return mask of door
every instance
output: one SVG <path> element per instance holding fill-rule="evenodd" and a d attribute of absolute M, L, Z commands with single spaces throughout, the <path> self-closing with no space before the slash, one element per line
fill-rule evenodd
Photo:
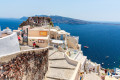
<path fill-rule="evenodd" d="M 63 35 L 61 35 L 61 40 L 63 40 Z"/>

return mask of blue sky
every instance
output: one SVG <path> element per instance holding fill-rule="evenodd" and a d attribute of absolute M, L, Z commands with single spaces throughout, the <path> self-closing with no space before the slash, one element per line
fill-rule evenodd
<path fill-rule="evenodd" d="M 120 22 L 120 0 L 0 0 L 0 17 L 3 18 L 19 18 L 23 16 L 27 16 L 40 15 L 58 15 L 68 17 L 79 19 L 93 21 L 115 21 Z"/>

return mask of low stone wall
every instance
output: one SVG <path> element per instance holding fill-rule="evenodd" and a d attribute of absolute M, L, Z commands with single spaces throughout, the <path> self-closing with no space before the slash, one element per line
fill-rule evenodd
<path fill-rule="evenodd" d="M 14 53 L 10 55 L 5 55 L 7 56 L 0 57 L 0 80 L 42 80 L 44 78 L 46 71 L 47 73 L 48 67 L 48 48 L 45 48 L 41 49 L 35 49 L 27 51 L 25 51 Z"/>
<path fill-rule="evenodd" d="M 64 56 L 68 63 L 73 65 L 77 66 L 78 62 L 79 61 L 76 61 L 71 58 L 67 55 L 67 50 L 64 55 Z"/>
<path fill-rule="evenodd" d="M 67 60 L 67 62 L 71 64 L 76 66 L 76 67 L 73 74 L 70 79 L 71 80 L 80 80 L 80 76 L 81 66 L 81 62 L 79 61 L 74 60 L 67 55 L 67 50 L 64 55 L 66 60 Z"/>
<path fill-rule="evenodd" d="M 74 72 L 70 80 L 80 80 L 80 72 L 81 66 L 80 61 L 77 65 L 77 67 L 76 67 Z"/>

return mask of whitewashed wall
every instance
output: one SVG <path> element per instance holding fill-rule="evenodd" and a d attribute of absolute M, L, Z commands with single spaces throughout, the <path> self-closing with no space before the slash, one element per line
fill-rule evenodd
<path fill-rule="evenodd" d="M 14 52 L 20 51 L 19 42 L 18 41 L 17 34 L 15 32 L 10 35 L 2 38 L 0 38 L 0 56 L 1 56 L 7 55 Z"/>

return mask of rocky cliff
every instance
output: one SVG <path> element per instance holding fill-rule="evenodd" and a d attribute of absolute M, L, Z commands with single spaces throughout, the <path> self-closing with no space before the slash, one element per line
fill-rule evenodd
<path fill-rule="evenodd" d="M 77 19 L 75 19 L 67 17 L 58 16 L 54 16 L 40 15 L 36 15 L 34 16 L 43 17 L 50 17 L 51 18 L 53 23 L 58 23 L 71 24 L 90 24 L 91 22 Z M 23 20 L 26 20 L 28 18 L 26 17 L 23 17 L 19 19 Z"/>
<path fill-rule="evenodd" d="M 34 26 L 41 26 L 46 24 L 50 24 L 51 22 L 51 18 L 49 17 L 27 17 L 29 18 L 25 21 L 22 21 L 24 22 L 20 24 L 21 28 L 23 26 L 29 25 Z"/>

